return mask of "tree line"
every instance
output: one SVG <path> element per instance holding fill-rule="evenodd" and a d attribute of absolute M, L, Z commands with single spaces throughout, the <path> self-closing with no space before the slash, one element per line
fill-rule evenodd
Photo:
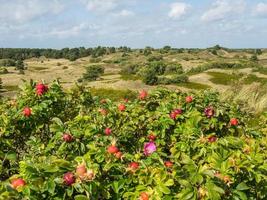
<path fill-rule="evenodd" d="M 97 57 L 117 52 L 117 51 L 126 53 L 131 51 L 131 48 L 127 47 L 121 47 L 117 48 L 113 47 L 105 47 L 97 46 L 99 47 L 91 48 L 80 47 L 78 48 L 71 48 L 55 49 L 23 48 L 0 48 L 0 59 L 24 60 L 30 58 L 37 58 L 43 56 L 47 58 L 56 58 L 54 59 L 63 58 L 68 59 L 71 61 L 77 60 L 76 59 L 88 56 Z"/>

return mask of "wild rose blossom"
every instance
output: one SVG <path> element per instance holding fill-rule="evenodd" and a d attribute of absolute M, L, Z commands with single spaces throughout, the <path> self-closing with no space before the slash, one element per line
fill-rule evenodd
<path fill-rule="evenodd" d="M 153 142 L 147 142 L 149 143 L 145 143 L 144 148 L 144 154 L 147 156 L 151 154 L 157 150 L 156 144 Z"/>
<path fill-rule="evenodd" d="M 215 112 L 214 108 L 213 108 L 209 106 L 210 107 L 206 107 L 204 111 L 205 115 L 209 118 L 213 117 L 215 113 Z"/>

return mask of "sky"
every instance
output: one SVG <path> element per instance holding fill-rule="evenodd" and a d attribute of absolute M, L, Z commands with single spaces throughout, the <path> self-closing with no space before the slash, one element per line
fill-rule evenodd
<path fill-rule="evenodd" d="M 267 48 L 267 0 L 0 0 L 0 47 L 37 48 L 55 48 L 74 47 L 117 46 L 128 46 L 134 48 L 142 48 L 148 46 L 158 48 L 168 45 L 178 48 L 205 48 L 218 44 L 225 47 L 232 48 Z"/>

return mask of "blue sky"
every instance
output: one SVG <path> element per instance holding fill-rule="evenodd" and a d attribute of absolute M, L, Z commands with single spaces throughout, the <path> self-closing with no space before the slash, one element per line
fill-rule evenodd
<path fill-rule="evenodd" d="M 267 0 L 155 0 L 7 0 L 0 0 L 0 47 L 26 47 L 49 48 L 77 47 L 82 46 L 89 47 L 101 45 L 104 46 L 129 46 L 135 48 L 139 48 L 147 46 L 160 47 L 167 45 L 174 47 L 208 47 L 217 44 L 232 48 L 260 48 L 267 47 Z"/>

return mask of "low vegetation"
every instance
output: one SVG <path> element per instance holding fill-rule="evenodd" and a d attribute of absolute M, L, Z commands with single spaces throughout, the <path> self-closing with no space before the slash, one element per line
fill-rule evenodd
<path fill-rule="evenodd" d="M 32 82 L 23 86 L 17 98 L 13 100 L 5 100 L 0 106 L 0 199 L 73 199 L 77 200 L 94 199 L 127 199 L 132 200 L 159 199 L 225 199 L 267 199 L 267 193 L 267 155 L 266 130 L 267 114 L 257 116 L 257 126 L 251 125 L 250 121 L 255 119 L 254 115 L 232 101 L 223 101 L 218 93 L 208 91 L 185 93 L 159 89 L 149 92 L 143 90 L 136 96 L 128 100 L 113 101 L 93 96 L 90 91 L 80 86 L 66 93 L 57 81 L 50 85 Z"/>
<path fill-rule="evenodd" d="M 100 76 L 104 74 L 104 67 L 97 65 L 91 65 L 87 67 L 86 66 L 86 71 L 83 75 L 83 78 L 82 79 L 86 81 L 93 81 L 97 80 Z"/>

